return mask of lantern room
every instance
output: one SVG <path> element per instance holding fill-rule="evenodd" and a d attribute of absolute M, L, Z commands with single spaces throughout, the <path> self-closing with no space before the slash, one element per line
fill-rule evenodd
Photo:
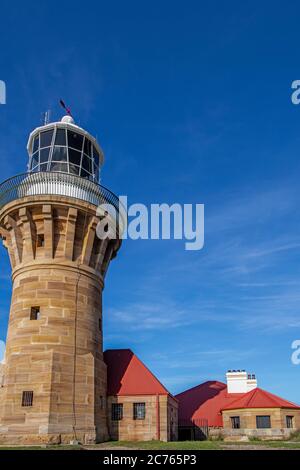
<path fill-rule="evenodd" d="M 95 138 L 85 130 L 75 124 L 73 118 L 68 115 L 63 117 L 60 122 L 51 123 L 35 129 L 30 135 L 28 142 L 27 148 L 29 156 L 28 173 L 43 172 L 61 172 L 76 175 L 97 183 L 99 180 L 101 167 L 103 163 L 103 153 Z"/>

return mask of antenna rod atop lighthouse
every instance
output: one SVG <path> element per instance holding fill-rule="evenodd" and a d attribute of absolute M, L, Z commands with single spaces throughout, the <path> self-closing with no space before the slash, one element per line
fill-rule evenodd
<path fill-rule="evenodd" d="M 49 124 L 50 120 L 50 116 L 51 112 L 52 111 L 48 110 L 44 113 L 43 118 L 43 124 L 45 125 Z"/>

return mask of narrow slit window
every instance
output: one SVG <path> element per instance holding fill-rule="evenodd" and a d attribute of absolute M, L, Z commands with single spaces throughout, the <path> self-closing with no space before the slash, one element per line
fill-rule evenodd
<path fill-rule="evenodd" d="M 45 241 L 44 234 L 38 234 L 37 237 L 37 247 L 44 247 Z"/>
<path fill-rule="evenodd" d="M 98 323 L 99 330 L 101 333 L 102 329 L 102 320 L 100 317 Z"/>
<path fill-rule="evenodd" d="M 38 320 L 40 316 L 40 307 L 36 306 L 35 307 L 31 307 L 30 318 L 30 320 Z"/>
<path fill-rule="evenodd" d="M 22 407 L 28 407 L 33 405 L 33 391 L 23 391 L 22 396 Z"/>

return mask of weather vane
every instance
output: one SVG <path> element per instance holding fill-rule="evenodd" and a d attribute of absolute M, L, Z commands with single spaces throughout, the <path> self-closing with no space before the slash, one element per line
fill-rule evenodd
<path fill-rule="evenodd" d="M 69 116 L 73 117 L 71 112 L 70 108 L 66 106 L 66 105 L 62 99 L 60 99 L 60 105 L 64 108 L 68 115 L 71 115 Z"/>

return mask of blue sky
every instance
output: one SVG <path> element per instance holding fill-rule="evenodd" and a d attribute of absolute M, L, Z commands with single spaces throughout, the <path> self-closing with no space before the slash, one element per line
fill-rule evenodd
<path fill-rule="evenodd" d="M 71 106 L 77 122 L 98 137 L 106 155 L 102 183 L 118 194 L 128 196 L 129 203 L 205 203 L 205 248 L 199 252 L 185 251 L 182 241 L 124 241 L 118 257 L 110 266 L 104 293 L 105 346 L 111 348 L 131 347 L 174 394 L 209 378 L 223 380 L 227 368 L 244 368 L 257 374 L 260 386 L 300 404 L 300 367 L 291 363 L 291 342 L 300 338 L 300 211 L 299 207 L 300 143 L 300 107 L 291 104 L 291 82 L 300 78 L 299 41 L 299 21 L 300 7 L 298 2 L 258 1 L 201 2 L 197 1 L 105 2 L 11 2 L 4 0 L 1 4 L 0 53 L 0 78 L 7 84 L 7 104 L 0 107 L 0 179 L 25 171 L 27 161 L 26 144 L 29 132 L 41 122 L 41 113 L 50 108 L 53 120 L 61 117 L 58 101 L 61 97 Z M 0 339 L 5 340 L 11 289 L 7 252 L 1 247 Z"/>

